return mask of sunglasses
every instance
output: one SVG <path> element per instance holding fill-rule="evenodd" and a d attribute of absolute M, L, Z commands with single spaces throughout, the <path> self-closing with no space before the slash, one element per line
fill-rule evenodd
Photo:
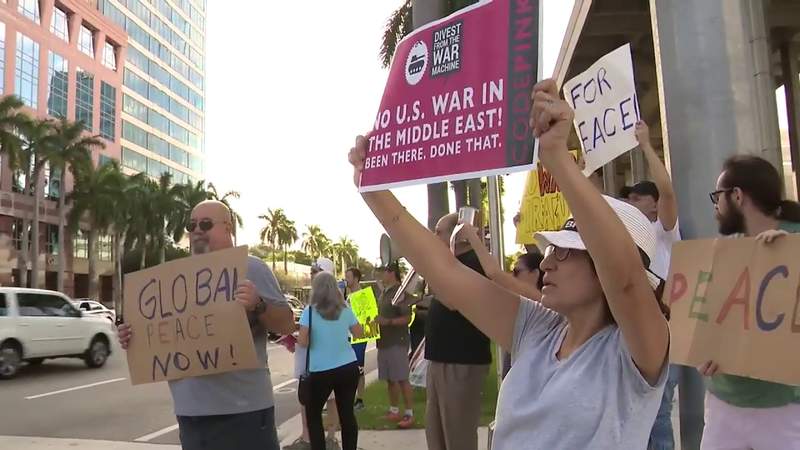
<path fill-rule="evenodd" d="M 554 245 L 550 245 L 545 249 L 544 256 L 546 258 L 551 255 L 553 255 L 557 261 L 562 262 L 566 260 L 569 256 L 571 249 L 569 248 L 564 248 L 558 247 Z"/>
<path fill-rule="evenodd" d="M 714 191 L 709 194 L 712 204 L 717 205 L 719 201 L 719 198 L 722 193 L 728 193 L 734 191 L 733 187 L 728 189 L 722 189 Z"/>
<path fill-rule="evenodd" d="M 214 221 L 210 219 L 203 219 L 199 221 L 190 221 L 186 226 L 186 230 L 190 233 L 194 232 L 198 227 L 201 231 L 206 232 L 210 230 L 218 223 L 225 223 L 222 221 Z"/>

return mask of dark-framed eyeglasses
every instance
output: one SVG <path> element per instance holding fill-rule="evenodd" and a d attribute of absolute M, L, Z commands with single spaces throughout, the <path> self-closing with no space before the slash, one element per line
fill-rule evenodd
<path fill-rule="evenodd" d="M 553 245 L 550 245 L 545 249 L 544 256 L 546 258 L 551 255 L 553 255 L 557 261 L 562 262 L 566 260 L 569 256 L 571 249 L 569 248 L 564 248 Z"/>
<path fill-rule="evenodd" d="M 729 189 L 720 189 L 709 193 L 709 196 L 711 200 L 712 204 L 716 205 L 718 204 L 720 195 L 724 193 L 728 193 L 733 191 L 735 189 L 731 188 L 727 188 Z"/>
<path fill-rule="evenodd" d="M 201 231 L 206 232 L 210 230 L 218 223 L 225 223 L 222 221 L 214 221 L 210 219 L 201 219 L 200 221 L 196 221 L 192 220 L 186 226 L 186 230 L 190 233 L 194 232 L 198 227 Z"/>

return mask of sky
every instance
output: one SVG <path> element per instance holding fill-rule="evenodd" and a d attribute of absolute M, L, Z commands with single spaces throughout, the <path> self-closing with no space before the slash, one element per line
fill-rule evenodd
<path fill-rule="evenodd" d="M 346 235 L 358 244 L 361 256 L 374 263 L 378 260 L 381 226 L 362 201 L 352 182 L 352 171 L 346 157 L 356 135 L 367 132 L 374 120 L 389 70 L 381 68 L 378 54 L 384 23 L 402 0 L 363 0 L 340 2 L 316 0 L 301 2 L 247 2 L 247 8 L 233 8 L 228 2 L 208 1 L 206 40 L 207 91 L 206 98 L 205 176 L 221 191 L 237 190 L 242 196 L 232 204 L 245 223 L 238 236 L 239 244 L 257 245 L 264 221 L 257 218 L 269 209 L 283 208 L 290 219 L 295 220 L 301 239 L 307 225 L 316 224 L 334 241 Z M 574 1 L 544 0 L 543 74 L 552 73 Z M 516 174 L 506 178 L 506 193 L 503 200 L 507 218 L 504 228 L 507 254 L 518 251 L 514 241 L 513 213 L 519 206 L 526 174 Z M 427 219 L 427 199 L 424 185 L 394 190 L 401 202 L 423 224 Z"/>

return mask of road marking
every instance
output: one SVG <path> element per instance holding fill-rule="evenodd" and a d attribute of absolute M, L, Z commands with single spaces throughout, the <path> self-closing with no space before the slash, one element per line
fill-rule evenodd
<path fill-rule="evenodd" d="M 294 378 L 289 380 L 288 380 L 275 386 L 273 390 L 274 392 L 280 389 L 297 381 L 298 380 Z"/>
<path fill-rule="evenodd" d="M 148 442 L 159 437 L 163 435 L 171 432 L 178 429 L 178 424 L 173 425 L 146 435 L 138 438 L 134 439 L 135 442 Z M 285 387 L 297 381 L 297 379 L 293 378 L 275 386 L 273 391 L 276 391 Z"/>
<path fill-rule="evenodd" d="M 97 386 L 126 380 L 126 378 L 116 378 L 108 380 L 75 387 L 60 390 L 41 394 L 25 397 L 25 399 L 30 400 L 36 399 L 53 395 L 74 391 Z"/>
<path fill-rule="evenodd" d="M 135 442 L 148 442 L 163 435 L 171 432 L 179 428 L 178 424 L 173 425 L 158 431 L 149 434 L 138 438 L 134 439 Z"/>

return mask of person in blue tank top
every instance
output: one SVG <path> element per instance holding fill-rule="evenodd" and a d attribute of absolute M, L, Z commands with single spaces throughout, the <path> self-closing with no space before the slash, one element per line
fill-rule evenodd
<path fill-rule="evenodd" d="M 310 353 L 308 367 L 311 395 L 306 407 L 307 418 L 312 450 L 325 450 L 326 445 L 322 419 L 322 408 L 332 391 L 335 395 L 335 399 L 341 427 L 343 450 L 357 450 L 358 427 L 353 406 L 358 383 L 359 373 L 355 353 L 349 343 L 350 334 L 357 337 L 363 336 L 363 330 L 352 311 L 345 303 L 343 296 L 337 285 L 335 277 L 331 273 L 321 272 L 313 278 L 309 305 L 304 309 L 299 322 L 300 327 L 298 339 L 299 344 L 307 347 Z"/>

